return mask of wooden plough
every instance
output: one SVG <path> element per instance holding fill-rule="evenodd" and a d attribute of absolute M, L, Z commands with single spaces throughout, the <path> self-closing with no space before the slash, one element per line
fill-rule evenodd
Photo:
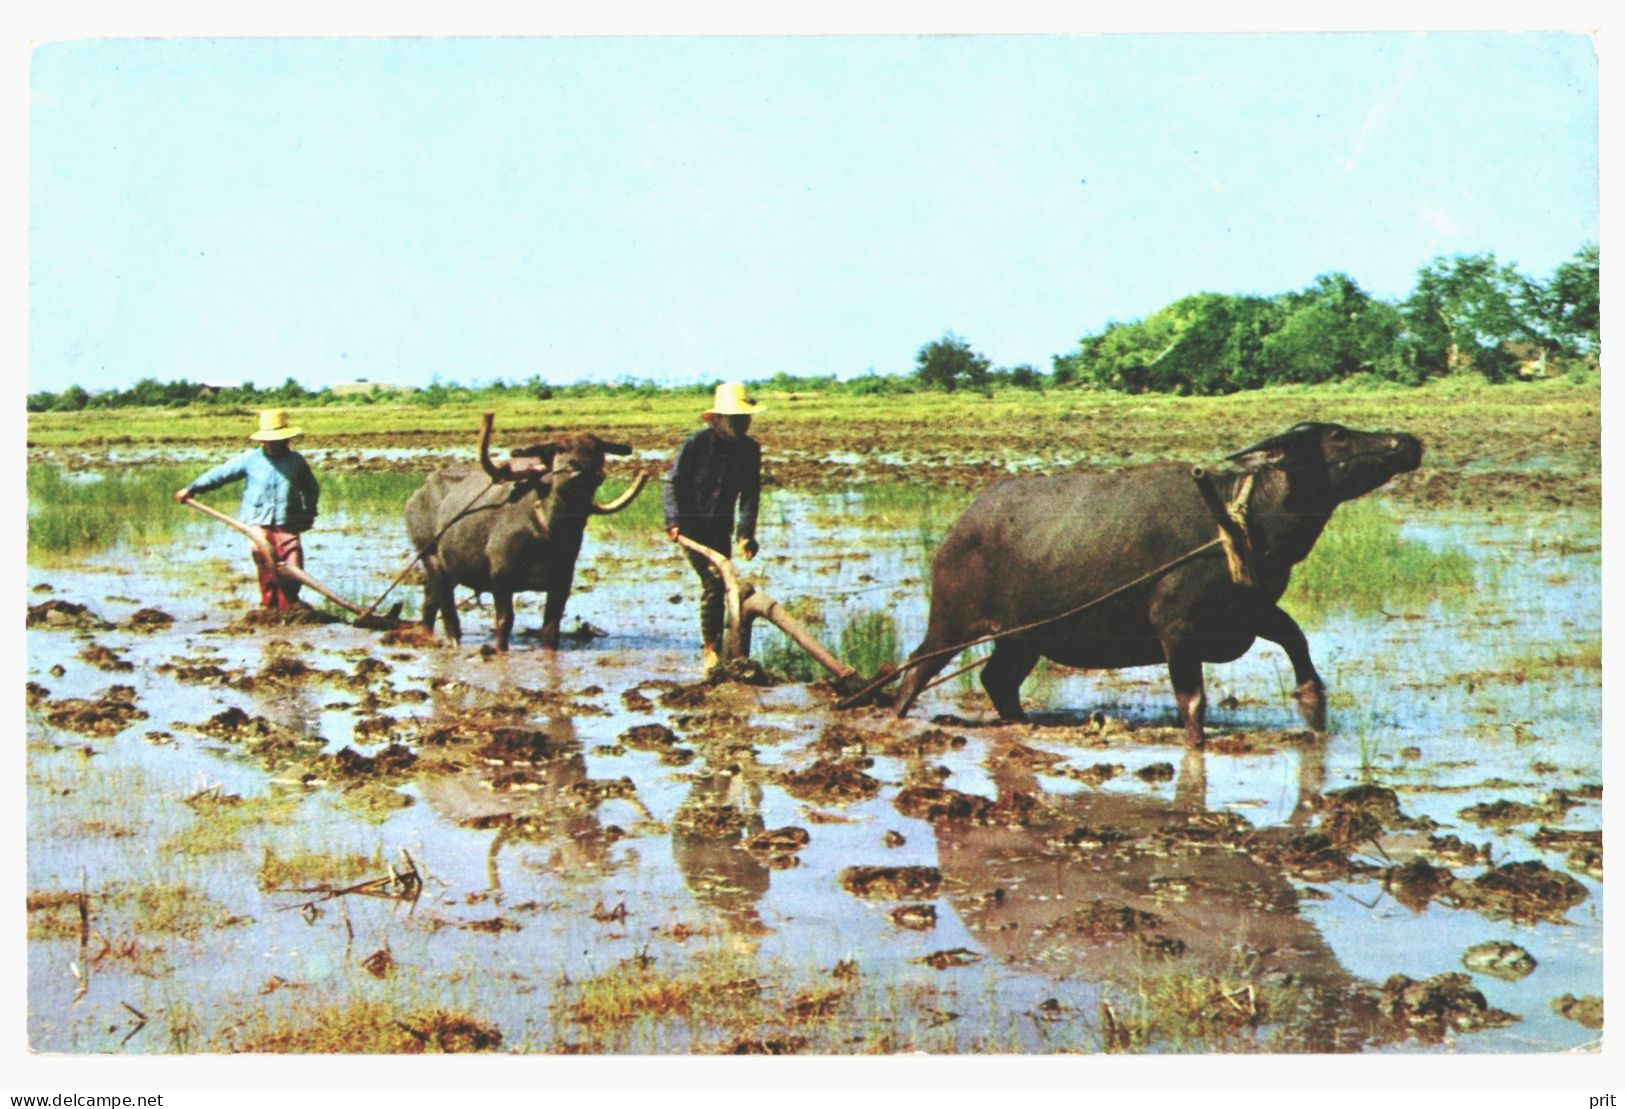
<path fill-rule="evenodd" d="M 857 671 L 840 660 L 822 644 L 778 602 L 747 581 L 742 581 L 731 560 L 724 554 L 680 534 L 675 538 L 678 544 L 708 560 L 718 572 L 724 584 L 726 613 L 726 631 L 721 653 L 724 662 L 749 658 L 752 623 L 761 617 L 777 627 L 832 675 L 838 683 L 847 683 L 858 677 Z"/>
<path fill-rule="evenodd" d="M 374 612 L 375 605 L 364 608 L 340 596 L 298 567 L 286 564 L 277 564 L 261 531 L 203 503 L 189 496 L 182 503 L 233 528 L 246 536 L 268 565 L 272 566 L 276 575 L 286 581 L 307 587 L 356 616 L 356 625 L 364 627 L 379 626 L 393 626 L 399 615 L 402 605 L 398 603 L 385 615 L 379 618 Z"/>

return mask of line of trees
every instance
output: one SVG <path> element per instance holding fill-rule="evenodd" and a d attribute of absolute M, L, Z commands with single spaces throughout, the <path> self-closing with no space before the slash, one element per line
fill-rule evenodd
<path fill-rule="evenodd" d="M 1396 303 L 1371 297 L 1346 273 L 1323 274 L 1302 290 L 1269 297 L 1200 293 L 1185 297 L 1136 322 L 1110 323 L 1098 333 L 1084 336 L 1075 350 L 1054 356 L 1047 374 L 1028 364 L 999 368 L 951 331 L 919 348 L 912 371 L 891 376 L 870 372 L 850 379 L 780 374 L 752 383 L 765 390 L 859 395 L 1077 387 L 1209 395 L 1287 383 L 1316 383 L 1362 376 L 1412 385 L 1452 373 L 1473 372 L 1494 383 L 1509 380 L 1532 366 L 1548 372 L 1598 366 L 1600 359 L 1600 250 L 1588 243 L 1543 282 L 1524 276 L 1489 253 L 1436 258 L 1420 269 L 1411 295 Z M 29 412 L 134 407 L 180 407 L 197 404 L 261 407 L 392 401 L 436 406 L 454 402 L 586 396 L 648 396 L 664 393 L 708 394 L 713 384 L 663 386 L 648 380 L 552 385 L 535 376 L 522 382 L 461 385 L 436 378 L 417 391 L 364 383 L 311 390 L 290 377 L 277 387 L 219 386 L 144 378 L 127 388 L 93 394 L 78 386 L 28 395 Z"/>
<path fill-rule="evenodd" d="M 1304 290 L 1268 298 L 1206 293 L 1185 297 L 1138 322 L 1109 324 L 1101 333 L 1085 336 L 1076 351 L 1054 357 L 1054 384 L 1081 382 L 1123 391 L 1221 394 L 1273 384 L 1322 382 L 1362 375 L 1411 385 L 1456 372 L 1475 372 L 1493 383 L 1512 379 L 1526 366 L 1555 369 L 1598 365 L 1600 352 L 1599 248 L 1585 245 L 1546 282 L 1526 277 L 1488 253 L 1434 259 L 1420 270 L 1412 294 L 1397 303 L 1371 297 L 1346 273 L 1323 274 Z"/>

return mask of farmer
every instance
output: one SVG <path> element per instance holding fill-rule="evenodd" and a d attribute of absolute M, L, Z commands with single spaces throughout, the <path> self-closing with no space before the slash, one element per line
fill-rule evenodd
<path fill-rule="evenodd" d="M 748 561 L 759 551 L 755 536 L 760 490 L 760 445 L 747 435 L 753 414 L 762 409 L 747 397 L 744 384 L 734 382 L 717 385 L 712 406 L 702 415 L 707 427 L 691 436 L 684 444 L 665 479 L 664 506 L 667 535 L 674 543 L 680 535 L 726 555 L 732 536 L 736 536 L 735 556 Z M 724 622 L 724 588 L 720 574 L 710 562 L 690 549 L 684 552 L 701 581 L 701 626 L 703 663 L 708 674 L 717 669 Z M 735 529 L 736 502 L 740 516 Z"/>
<path fill-rule="evenodd" d="M 303 456 L 292 450 L 289 442 L 303 431 L 289 424 L 284 410 L 276 409 L 260 412 L 259 429 L 248 437 L 260 445 L 209 471 L 175 493 L 175 500 L 182 504 L 194 496 L 240 479 L 245 481 L 239 518 L 253 530 L 252 551 L 258 574 L 262 608 L 286 610 L 298 603 L 299 583 L 280 579 L 275 568 L 286 565 L 303 569 L 303 556 L 300 534 L 311 526 L 317 514 L 318 484 Z"/>

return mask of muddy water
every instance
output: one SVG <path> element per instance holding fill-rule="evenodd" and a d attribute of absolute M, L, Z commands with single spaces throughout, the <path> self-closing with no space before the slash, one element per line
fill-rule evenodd
<path fill-rule="evenodd" d="M 107 736 L 84 736 L 29 713 L 29 877 L 35 894 L 89 891 L 90 939 L 82 949 L 77 916 L 31 913 L 29 1023 L 32 1046 L 51 1051 L 200 1051 L 243 1047 L 265 1023 L 295 1026 L 313 1005 L 370 1000 L 461 1009 L 500 1026 L 508 1049 L 710 1050 L 719 1038 L 704 1022 L 667 1022 L 646 1038 L 618 1038 L 570 1020 L 572 985 L 638 957 L 665 971 L 720 951 L 774 970 L 768 990 L 828 984 L 834 966 L 849 959 L 884 1000 L 820 1044 L 833 1051 L 891 1042 L 947 1050 L 1101 1050 L 1103 1000 L 1120 1013 L 1150 976 L 1197 975 L 1299 993 L 1307 1011 L 1274 1039 L 1268 1018 L 1245 1045 L 1281 1049 L 1528 1051 L 1586 1046 L 1601 1034 L 1555 1013 L 1552 999 L 1601 994 L 1601 871 L 1571 862 L 1572 844 L 1535 845 L 1538 829 L 1600 830 L 1600 669 L 1583 660 L 1601 641 L 1596 515 L 1557 513 L 1488 522 L 1417 512 L 1414 535 L 1473 554 L 1481 588 L 1459 607 L 1330 617 L 1309 636 L 1332 692 L 1333 736 L 1317 743 L 1297 731 L 1285 658 L 1270 645 L 1208 673 L 1214 744 L 1199 756 L 1180 746 L 1162 672 L 1039 672 L 1024 690 L 1034 725 L 996 727 L 972 677 L 942 685 L 900 726 L 879 710 L 834 714 L 827 695 L 799 685 L 722 687 L 669 706 L 661 693 L 699 678 L 691 571 L 655 538 L 592 530 L 566 617 L 608 632 L 547 653 L 534 640 L 540 602 L 523 599 L 514 653 L 489 658 L 489 609 L 465 612 L 463 647 L 384 644 L 379 634 L 335 624 L 231 632 L 254 590 L 233 538 L 199 529 L 165 550 L 116 553 L 74 570 L 30 569 L 30 605 L 56 598 L 88 604 L 113 630 L 30 628 L 27 673 L 55 702 L 129 684 L 146 716 Z M 829 642 L 858 613 L 890 613 L 906 652 L 924 632 L 927 549 L 917 531 L 866 528 L 852 498 L 771 495 L 752 578 L 779 600 L 816 598 Z M 1522 1018 L 1503 1027 L 1434 1029 L 1381 1012 L 1383 982 L 1460 971 L 1467 947 L 1508 940 L 1535 957 L 1536 970 L 1515 982 L 1473 972 L 1487 1005 Z M 407 554 L 396 520 L 336 518 L 307 538 L 308 566 L 327 583 L 359 597 L 382 587 Z M 404 866 L 403 847 L 424 879 L 416 897 L 342 896 L 261 888 L 266 855 L 368 856 L 362 879 L 305 881 L 339 887 Z M 1489 863 L 1537 860 L 1579 882 L 1579 903 L 1509 911 L 1460 892 L 1489 868 L 1484 857 L 1446 859 L 1430 836 L 1489 846 Z M 1326 795 L 1366 783 L 1389 789 L 1401 815 L 1335 846 L 1336 865 L 1307 865 L 1282 844 L 1335 823 Z M 296 755 L 270 760 L 192 728 L 233 707 L 307 743 Z M 347 748 L 377 754 L 392 737 L 418 755 L 416 766 L 373 783 L 309 761 Z M 936 868 L 933 888 L 858 898 L 841 881 L 849 866 Z M 868 775 L 873 795 L 811 793 L 787 783 L 823 759 Z M 1453 872 L 1457 894 L 1409 895 L 1386 870 L 1420 856 Z M 809 833 L 792 866 L 738 846 L 757 832 L 794 826 Z M 182 888 L 206 898 L 176 922 L 127 891 Z M 667 725 L 692 759 L 623 736 L 649 724 Z M 1503 800 L 1529 806 L 1502 823 L 1476 824 L 1462 810 Z M 523 727 L 533 758 L 483 744 L 498 727 Z M 168 630 L 143 634 L 122 625 L 150 605 L 176 618 Z M 90 643 L 113 649 L 132 669 L 107 672 L 80 657 Z M 175 663 L 219 667 L 225 682 L 179 681 Z M 329 675 L 266 681 L 290 657 Z M 907 928 L 892 910 L 926 904 L 935 926 Z M 377 978 L 359 964 L 382 949 L 393 967 Z M 1202 1046 L 1154 1033 L 1150 1051 Z M 198 803 L 213 786 L 241 804 Z M 941 970 L 919 960 L 963 950 Z"/>

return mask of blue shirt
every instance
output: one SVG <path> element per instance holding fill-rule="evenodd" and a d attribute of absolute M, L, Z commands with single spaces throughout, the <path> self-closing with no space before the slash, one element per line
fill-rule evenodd
<path fill-rule="evenodd" d="M 191 493 L 203 493 L 237 480 L 246 481 L 239 516 L 243 523 L 301 532 L 309 528 L 316 517 L 319 491 L 316 479 L 301 454 L 294 451 L 275 456 L 267 455 L 261 448 L 253 448 L 200 476 L 187 487 Z"/>

